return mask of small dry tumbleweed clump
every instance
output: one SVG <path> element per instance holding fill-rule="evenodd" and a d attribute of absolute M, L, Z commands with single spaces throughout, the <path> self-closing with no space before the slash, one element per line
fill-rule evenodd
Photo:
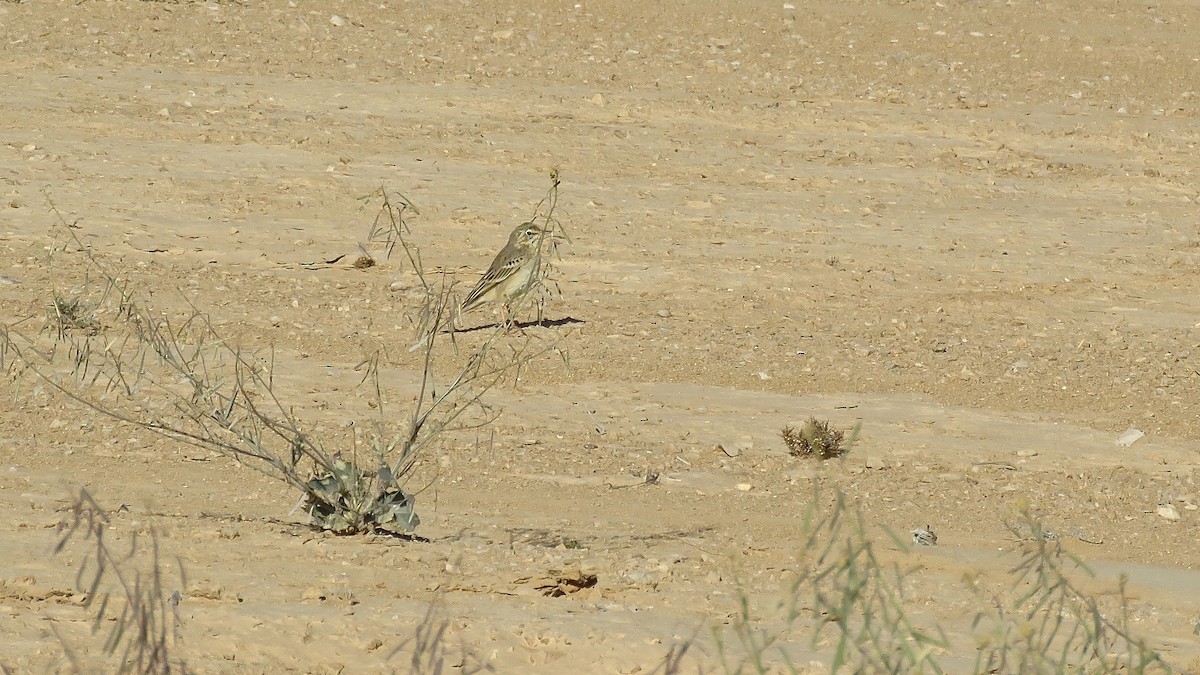
<path fill-rule="evenodd" d="M 832 428 L 827 421 L 821 421 L 813 417 L 803 424 L 799 431 L 787 425 L 782 429 L 781 434 L 788 448 L 791 455 L 799 457 L 817 457 L 824 459 L 839 457 L 846 453 L 850 448 L 843 446 L 844 432 Z"/>

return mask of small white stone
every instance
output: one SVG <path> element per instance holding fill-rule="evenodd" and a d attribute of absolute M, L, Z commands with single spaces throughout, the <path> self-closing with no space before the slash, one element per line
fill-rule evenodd
<path fill-rule="evenodd" d="M 343 27 L 346 23 L 346 19 L 339 15 L 332 15 L 329 21 L 333 25 L 339 27 Z"/>
<path fill-rule="evenodd" d="M 740 491 L 747 492 L 753 489 L 752 484 L 748 483 L 740 483 L 736 485 L 736 489 Z"/>
<path fill-rule="evenodd" d="M 1156 514 L 1165 519 L 1171 521 L 1176 521 L 1180 520 L 1180 514 L 1177 508 L 1171 504 L 1159 504 L 1156 509 Z"/>
<path fill-rule="evenodd" d="M 935 532 L 927 525 L 923 528 L 915 529 L 911 531 L 913 544 L 920 546 L 937 546 L 938 537 Z"/>
<path fill-rule="evenodd" d="M 1144 432 L 1135 428 L 1129 428 L 1119 436 L 1115 443 L 1122 447 L 1129 447 L 1145 436 Z"/>

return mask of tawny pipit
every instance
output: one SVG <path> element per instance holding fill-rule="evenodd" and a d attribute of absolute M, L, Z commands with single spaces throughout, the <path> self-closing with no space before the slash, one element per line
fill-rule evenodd
<path fill-rule="evenodd" d="M 461 313 L 469 312 L 488 302 L 501 302 L 506 325 L 509 319 L 510 301 L 529 288 L 537 270 L 540 242 L 547 235 L 531 221 L 520 225 L 512 231 L 506 245 L 497 255 L 474 289 L 467 296 L 460 308 Z"/>

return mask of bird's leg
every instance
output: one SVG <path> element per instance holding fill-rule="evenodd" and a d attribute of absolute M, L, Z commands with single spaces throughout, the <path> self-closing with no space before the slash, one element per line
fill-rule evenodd
<path fill-rule="evenodd" d="M 509 314 L 510 311 L 507 303 L 501 303 L 501 321 L 506 333 L 510 332 L 512 327 Z"/>
<path fill-rule="evenodd" d="M 506 334 L 511 333 L 515 327 L 519 333 L 524 334 L 524 331 L 520 328 L 511 311 L 511 309 L 507 303 L 503 303 L 501 308 L 502 314 L 502 322 Z"/>

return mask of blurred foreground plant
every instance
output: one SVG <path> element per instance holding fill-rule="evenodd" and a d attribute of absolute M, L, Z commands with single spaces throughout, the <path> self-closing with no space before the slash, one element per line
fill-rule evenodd
<path fill-rule="evenodd" d="M 1129 609 L 1125 575 L 1120 575 L 1115 603 L 1105 610 L 1096 597 L 1084 592 L 1066 570 L 1069 565 L 1089 577 L 1094 576 L 1082 559 L 1064 550 L 1059 536 L 1047 530 L 1026 510 L 1022 510 L 1017 521 L 1009 530 L 1021 541 L 1022 551 L 1019 560 L 1010 570 L 1015 597 L 1007 602 L 998 597 L 985 598 L 976 579 L 971 580 L 976 596 L 991 606 L 977 613 L 973 626 L 977 630 L 978 654 L 975 673 L 1015 672 L 1057 673 L 1061 672 L 1112 673 L 1175 673 L 1143 639 L 1133 634 L 1129 626 Z"/>
<path fill-rule="evenodd" d="M 177 562 L 179 589 L 168 593 L 165 583 L 164 566 L 160 553 L 157 531 L 150 529 L 147 543 L 134 532 L 126 550 L 114 550 L 109 536 L 110 514 L 102 508 L 87 490 L 80 489 L 70 507 L 71 521 L 63 524 L 62 533 L 54 549 L 55 556 L 62 555 L 78 542 L 89 547 L 82 559 L 70 563 L 78 566 L 75 589 L 83 593 L 83 606 L 92 613 L 92 634 L 100 633 L 104 625 L 108 625 L 103 648 L 104 654 L 115 659 L 109 672 L 149 674 L 183 673 L 187 670 L 184 661 L 171 656 L 178 639 L 180 593 L 187 583 L 182 564 Z M 50 625 L 63 649 L 63 655 L 74 672 L 96 672 L 96 657 L 85 658 L 77 654 L 52 621 Z"/>
<path fill-rule="evenodd" d="M 968 580 L 981 608 L 974 618 L 975 645 L 952 644 L 942 626 L 913 618 L 903 590 L 919 572 L 918 564 L 885 563 L 860 511 L 840 488 L 834 488 L 831 501 L 823 495 L 818 483 L 800 526 L 797 541 L 799 571 L 778 600 L 764 607 L 743 587 L 737 588 L 737 610 L 726 625 L 713 627 L 714 640 L 723 673 L 943 673 L 940 657 L 977 655 L 973 673 L 1178 673 L 1130 629 L 1125 577 L 1120 578 L 1118 596 L 1107 605 L 1083 591 L 1067 569 L 1068 564 L 1090 576 L 1082 561 L 1064 550 L 1056 537 L 1025 512 L 1012 531 L 1024 540 L 1020 559 L 999 583 L 997 596 L 985 597 L 978 577 Z M 678 655 L 697 652 L 694 638 L 673 645 L 656 672 L 687 672 Z M 906 556 L 911 551 L 908 544 L 885 528 L 885 547 Z M 800 653 L 821 659 L 798 664 Z"/>

